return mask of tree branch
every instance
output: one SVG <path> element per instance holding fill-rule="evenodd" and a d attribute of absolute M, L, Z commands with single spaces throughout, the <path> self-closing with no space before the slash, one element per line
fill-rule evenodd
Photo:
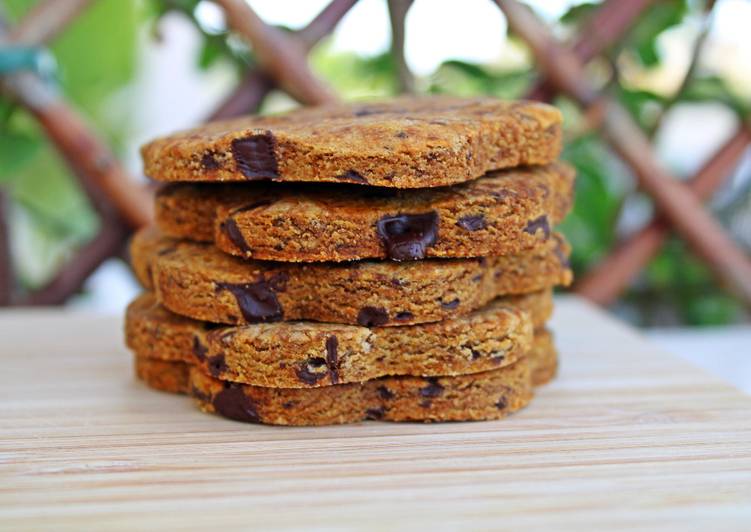
<path fill-rule="evenodd" d="M 16 44 L 37 45 L 51 41 L 88 7 L 93 0 L 40 0 L 10 32 L 7 40 Z"/>
<path fill-rule="evenodd" d="M 391 43 L 391 54 L 397 66 L 400 92 L 414 93 L 415 89 L 415 82 L 414 77 L 407 64 L 404 52 L 405 40 L 405 22 L 406 16 L 414 0 L 388 0 L 388 4 L 392 36 Z"/>
<path fill-rule="evenodd" d="M 571 48 L 573 53 L 582 63 L 587 63 L 622 37 L 631 27 L 633 23 L 646 8 L 653 4 L 655 0 L 606 0 L 587 22 L 579 33 L 580 37 Z M 556 94 L 555 86 L 543 77 L 527 92 L 526 98 L 543 101 L 550 101 Z"/>
<path fill-rule="evenodd" d="M 609 255 L 587 273 L 576 283 L 574 290 L 581 295 L 601 305 L 610 305 L 633 279 L 659 251 L 671 230 L 670 225 L 660 216 L 654 218 L 651 222 L 619 244 Z M 747 127 L 741 127 L 733 136 L 694 176 L 688 183 L 691 190 L 699 197 L 705 200 L 721 185 L 736 166 L 751 142 L 751 135 Z"/>
<path fill-rule="evenodd" d="M 215 0 L 224 10 L 229 27 L 247 41 L 252 47 L 262 69 L 293 97 L 305 104 L 320 104 L 336 102 L 337 98 L 331 89 L 314 75 L 308 65 L 304 48 L 295 38 L 274 27 L 265 24 L 243 0 Z"/>
<path fill-rule="evenodd" d="M 301 29 L 297 34 L 299 40 L 306 50 L 310 51 L 319 41 L 332 32 L 344 16 L 357 2 L 357 0 L 332 0 L 306 27 Z"/>
<path fill-rule="evenodd" d="M 537 59 L 539 67 L 550 76 L 551 81 L 583 107 L 599 104 L 605 108 L 602 131 L 612 148 L 633 170 L 641 186 L 651 195 L 660 211 L 699 256 L 707 263 L 717 276 L 747 304 L 751 306 L 751 262 L 727 235 L 721 225 L 703 209 L 699 201 L 686 186 L 673 178 L 656 160 L 648 140 L 628 112 L 612 99 L 598 94 L 588 81 L 582 66 L 574 54 L 558 44 L 552 37 L 547 29 L 534 15 L 531 11 L 514 0 L 495 0 L 506 15 L 510 26 L 526 41 Z"/>
<path fill-rule="evenodd" d="M 125 226 L 117 220 L 108 220 L 102 219 L 100 230 L 96 237 L 80 248 L 76 250 L 74 255 L 48 284 L 18 302 L 18 306 L 55 305 L 62 304 L 71 296 L 78 292 L 88 277 L 107 259 L 118 254 L 127 239 L 129 232 Z"/>
<path fill-rule="evenodd" d="M 679 101 L 686 91 L 694 77 L 696 71 L 699 65 L 704 47 L 711 28 L 712 16 L 711 8 L 704 16 L 700 32 L 695 41 L 692 49 L 690 62 L 680 85 L 676 91 L 662 107 L 659 114 L 649 130 L 648 135 L 652 139 L 659 129 L 665 116 L 674 105 Z"/>

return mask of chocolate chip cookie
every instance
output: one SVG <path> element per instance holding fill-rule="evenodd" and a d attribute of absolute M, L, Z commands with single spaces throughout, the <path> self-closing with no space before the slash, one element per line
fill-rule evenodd
<path fill-rule="evenodd" d="M 395 328 L 355 326 L 308 322 L 284 322 L 227 327 L 218 327 L 176 316 L 160 307 L 151 294 L 144 294 L 130 305 L 126 314 L 126 342 L 137 356 L 170 360 L 192 361 L 204 371 L 218 378 L 262 386 L 293 388 L 319 387 L 349 382 L 360 382 L 386 375 L 452 375 L 483 371 L 511 364 L 526 354 L 531 345 L 533 328 L 528 309 L 538 307 L 546 314 L 550 313 L 549 295 L 541 294 L 500 298 L 484 308 L 463 317 L 434 323 Z M 535 321 L 545 322 L 538 316 Z"/>
<path fill-rule="evenodd" d="M 479 259 L 430 259 L 412 262 L 376 262 L 294 264 L 243 260 L 220 252 L 210 244 L 181 241 L 161 236 L 157 230 L 145 229 L 136 234 L 131 245 L 132 264 L 142 284 L 154 292 L 162 305 L 177 314 L 208 322 L 234 324 L 282 320 L 306 320 L 374 326 L 397 326 L 437 321 L 463 315 L 479 308 L 500 295 L 527 293 L 547 289 L 554 285 L 568 285 L 572 275 L 567 261 L 569 249 L 562 236 L 556 234 L 534 250 L 523 254 Z"/>
<path fill-rule="evenodd" d="M 474 181 L 452 187 L 411 191 L 373 190 L 369 188 L 333 187 L 244 186 L 177 184 L 162 189 L 156 197 L 156 224 L 167 236 L 213 242 L 223 251 L 246 258 L 292 262 L 347 261 L 371 258 L 386 258 L 397 261 L 416 260 L 428 257 L 477 257 L 516 254 L 532 249 L 551 237 L 551 228 L 565 217 L 573 201 L 574 171 L 564 163 L 554 163 L 547 166 L 499 171 Z"/>
<path fill-rule="evenodd" d="M 162 391 L 185 394 L 189 392 L 189 375 L 191 363 L 179 360 L 163 360 L 141 356 L 134 356 L 134 362 L 136 376 L 150 387 Z M 553 378 L 556 372 L 558 363 L 556 350 L 552 340 L 552 333 L 545 329 L 535 331 L 532 345 L 526 356 L 530 364 L 532 384 L 538 386 L 545 384 Z M 194 356 L 190 352 L 186 358 L 192 361 Z"/>
<path fill-rule="evenodd" d="M 464 99 L 436 96 L 432 97 L 405 97 L 386 102 L 350 104 L 299 109 L 282 115 L 258 117 L 251 116 L 213 123 L 157 139 L 144 146 L 141 151 L 146 175 L 161 181 L 247 181 L 264 180 L 306 182 L 341 182 L 397 188 L 417 188 L 449 185 L 477 178 L 490 170 L 526 165 L 546 164 L 556 159 L 561 149 L 561 113 L 553 107 L 538 102 L 505 102 L 489 98 Z"/>
<path fill-rule="evenodd" d="M 213 378 L 194 367 L 190 372 L 190 392 L 202 410 L 238 421 L 279 425 L 319 425 L 349 423 L 367 419 L 389 421 L 461 421 L 498 419 L 522 408 L 531 400 L 533 393 L 529 364 L 525 357 L 513 364 L 497 369 L 474 374 L 449 377 L 384 377 L 364 382 L 309 389 L 270 388 L 229 382 Z"/>

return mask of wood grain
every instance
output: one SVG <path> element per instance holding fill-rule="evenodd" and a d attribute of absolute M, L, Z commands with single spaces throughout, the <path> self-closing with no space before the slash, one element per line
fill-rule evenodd
<path fill-rule="evenodd" d="M 132 379 L 129 356 L 122 346 L 120 319 L 44 311 L 0 312 L 3 364 L 0 386 L 0 529 L 14 530 L 249 529 L 394 529 L 556 529 L 560 530 L 658 528 L 662 530 L 745 530 L 751 522 L 751 399 L 679 360 L 659 352 L 631 331 L 577 299 L 561 299 L 554 323 L 563 356 L 560 378 L 541 390 L 530 407 L 505 421 L 435 425 L 368 423 L 330 428 L 278 428 L 243 425 L 197 412 L 187 399 L 150 391 Z"/>

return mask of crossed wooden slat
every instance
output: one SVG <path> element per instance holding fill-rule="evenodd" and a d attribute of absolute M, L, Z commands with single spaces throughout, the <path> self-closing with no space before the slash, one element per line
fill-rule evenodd
<path fill-rule="evenodd" d="M 644 189 L 652 195 L 664 219 L 658 218 L 619 245 L 616 250 L 578 284 L 578 292 L 602 304 L 612 301 L 656 252 L 673 226 L 722 279 L 747 303 L 751 303 L 751 262 L 733 243 L 715 220 L 701 208 L 698 197 L 707 197 L 733 168 L 751 139 L 745 125 L 685 186 L 672 178 L 656 161 L 646 138 L 624 110 L 608 97 L 599 94 L 589 85 L 582 66 L 620 38 L 652 0 L 607 0 L 596 12 L 570 50 L 556 41 L 530 11 L 513 0 L 495 0 L 507 17 L 510 25 L 529 45 L 544 76 L 529 92 L 530 98 L 549 99 L 561 91 L 579 103 L 598 125 L 615 150 L 634 171 Z M 0 222 L 0 304 L 58 304 L 78 290 L 89 274 L 105 259 L 120 252 L 128 230 L 151 221 L 149 191 L 130 178 L 105 145 L 76 112 L 31 73 L 11 75 L 2 82 L 3 89 L 34 114 L 82 184 L 102 220 L 101 232 L 78 252 L 49 285 L 23 299 L 12 299 L 12 274 L 4 224 Z M 210 118 L 224 118 L 256 110 L 268 92 L 278 86 L 305 105 L 336 101 L 335 93 L 311 72 L 305 57 L 314 44 L 331 31 L 357 0 L 333 0 L 307 27 L 292 35 L 265 24 L 243 0 L 214 0 L 224 9 L 230 29 L 250 43 L 260 67 L 249 72 Z M 0 42 L 40 45 L 50 41 L 93 0 L 43 0 L 14 29 L 4 31 L 0 20 Z M 413 89 L 413 78 L 403 58 L 404 20 L 412 0 L 389 0 L 393 50 L 403 91 Z"/>
<path fill-rule="evenodd" d="M 751 303 L 751 261 L 726 233 L 720 224 L 703 208 L 699 199 L 687 186 L 671 176 L 656 159 L 648 139 L 627 111 L 617 102 L 606 94 L 597 92 L 588 80 L 581 62 L 575 53 L 556 41 L 545 25 L 527 8 L 514 0 L 495 0 L 506 16 L 510 26 L 528 45 L 535 56 L 539 69 L 545 72 L 555 86 L 585 109 L 599 109 L 597 113 L 601 118 L 601 132 L 612 148 L 633 171 L 641 187 L 650 194 L 661 214 L 711 269 L 722 282 L 737 294 L 747 303 Z"/>

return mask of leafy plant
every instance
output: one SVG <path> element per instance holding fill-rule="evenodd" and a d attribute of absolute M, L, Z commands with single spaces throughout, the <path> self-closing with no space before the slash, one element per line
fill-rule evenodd
<path fill-rule="evenodd" d="M 207 27 L 200 17 L 200 0 L 99 0 L 50 47 L 58 65 L 57 82 L 64 93 L 115 146 L 128 131 L 127 123 L 113 123 L 107 110 L 113 94 L 131 82 L 140 46 L 144 45 L 137 35 L 157 29 L 160 18 L 175 11 L 192 21 L 203 42 L 195 58 L 196 68 L 208 70 L 232 64 L 240 75 L 254 63 L 252 50 L 225 29 Z M 0 185 L 11 191 L 18 215 L 13 220 L 25 242 L 19 270 L 28 286 L 43 282 L 70 251 L 94 233 L 98 222 L 77 184 L 31 117 L 0 96 Z M 663 64 L 658 40 L 667 31 L 704 12 L 704 2 L 683 0 L 653 1 L 623 39 L 606 50 L 607 59 L 598 66 L 612 75 L 606 90 L 626 107 L 646 132 L 653 133 L 673 105 L 720 102 L 745 117 L 751 110 L 751 105 L 732 91 L 723 78 L 697 70 L 677 94 L 665 94 L 625 83 L 617 71 L 623 60 L 645 74 Z M 620 237 L 619 220 L 635 187 L 633 178 L 568 100 L 559 97 L 556 102 L 566 115 L 566 146 L 562 157 L 578 168 L 577 200 L 572 213 L 561 227 L 573 245 L 572 265 L 579 275 L 607 254 Z M 664 323 L 714 324 L 732 321 L 742 314 L 739 304 L 716 284 L 713 277 L 680 240 L 671 239 L 622 299 L 622 304 L 637 310 L 643 324 Z M 520 98 L 538 78 L 533 65 L 477 64 L 451 57 L 429 75 L 416 80 L 420 92 Z M 325 38 L 311 53 L 311 63 L 316 73 L 326 79 L 345 99 L 388 96 L 397 93 L 397 67 L 388 50 L 368 58 L 336 51 Z M 571 34 L 580 29 L 599 6 L 596 2 L 577 2 L 558 20 L 560 27 Z M 5 0 L 11 18 L 18 19 L 36 0 Z M 275 100 L 271 98 L 268 108 L 274 108 Z"/>

